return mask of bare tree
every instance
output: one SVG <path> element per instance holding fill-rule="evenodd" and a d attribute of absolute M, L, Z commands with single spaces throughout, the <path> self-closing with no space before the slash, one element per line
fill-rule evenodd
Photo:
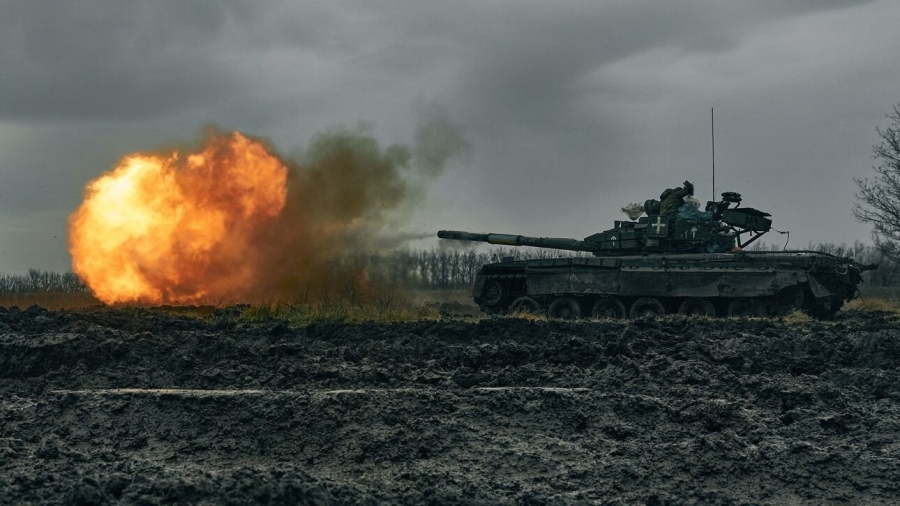
<path fill-rule="evenodd" d="M 882 142 L 873 146 L 873 157 L 878 163 L 873 168 L 878 175 L 872 179 L 853 179 L 860 190 L 856 195 L 857 201 L 853 210 L 855 216 L 860 222 L 871 223 L 874 227 L 874 237 L 876 245 L 888 256 L 895 259 L 900 259 L 900 104 L 894 104 L 892 113 L 885 115 L 892 123 L 885 129 L 875 128 Z"/>

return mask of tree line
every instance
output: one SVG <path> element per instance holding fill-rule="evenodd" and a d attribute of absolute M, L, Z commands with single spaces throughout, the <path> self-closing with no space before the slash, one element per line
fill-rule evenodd
<path fill-rule="evenodd" d="M 25 275 L 18 275 L 0 274 L 0 293 L 38 293 L 42 292 L 53 293 L 72 293 L 87 292 L 88 288 L 84 284 L 73 272 L 60 273 L 35 269 L 29 269 Z"/>

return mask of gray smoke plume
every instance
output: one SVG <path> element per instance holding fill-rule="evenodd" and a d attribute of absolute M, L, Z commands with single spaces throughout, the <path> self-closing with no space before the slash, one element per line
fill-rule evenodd
<path fill-rule="evenodd" d="M 447 111 L 444 107 L 436 104 L 430 104 L 421 111 L 421 119 L 417 126 L 414 142 L 413 155 L 413 163 L 416 168 L 426 174 L 433 176 L 439 175 L 444 169 L 446 162 L 453 157 L 470 154 L 471 145 L 462 134 L 462 128 L 450 121 Z"/>
<path fill-rule="evenodd" d="M 359 284 L 364 274 L 357 269 L 333 269 L 334 260 L 378 252 L 401 246 L 414 235 L 398 233 L 397 228 L 413 216 L 424 187 L 442 172 L 450 159 L 466 153 L 470 147 L 460 128 L 449 120 L 446 111 L 437 106 L 429 106 L 417 126 L 412 147 L 398 144 L 382 147 L 364 124 L 355 128 L 333 128 L 314 137 L 302 155 L 286 161 L 291 168 L 286 207 L 276 222 L 268 229 L 261 232 L 260 243 L 267 269 L 261 285 L 264 293 L 284 295 L 326 291 L 332 287 Z"/>

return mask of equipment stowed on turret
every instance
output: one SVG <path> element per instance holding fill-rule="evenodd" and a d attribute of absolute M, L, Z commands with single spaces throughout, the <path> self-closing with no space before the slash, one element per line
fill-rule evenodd
<path fill-rule="evenodd" d="M 771 229 L 769 214 L 753 208 L 740 207 L 741 194 L 726 191 L 719 202 L 709 201 L 704 211 L 699 211 L 699 203 L 687 194 L 684 203 L 668 214 L 660 214 L 660 202 L 652 200 L 622 208 L 634 220 L 640 207 L 648 215 L 633 221 L 616 221 L 613 228 L 581 239 L 548 238 L 503 234 L 480 234 L 457 231 L 439 231 L 438 238 L 483 242 L 507 246 L 525 246 L 594 253 L 592 258 L 566 257 L 530 260 L 511 260 L 484 265 L 477 274 L 473 293 L 474 300 L 485 313 L 498 314 L 520 311 L 574 318 L 582 316 L 622 318 L 650 314 L 661 315 L 671 312 L 711 316 L 761 316 L 786 313 L 798 308 L 818 317 L 830 317 L 847 301 L 857 297 L 862 272 L 878 266 L 860 264 L 850 259 L 814 251 L 751 252 L 742 250 Z"/>

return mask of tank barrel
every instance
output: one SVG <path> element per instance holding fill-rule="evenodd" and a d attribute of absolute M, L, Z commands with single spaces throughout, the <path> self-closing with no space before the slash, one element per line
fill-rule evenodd
<path fill-rule="evenodd" d="M 438 237 L 442 239 L 446 239 L 467 241 L 488 242 L 488 234 L 482 234 L 459 231 L 445 230 L 438 231 Z"/>
<path fill-rule="evenodd" d="M 584 241 L 568 238 L 554 238 L 532 237 L 518 235 L 490 233 L 484 234 L 459 231 L 453 231 L 443 230 L 438 232 L 438 237 L 444 239 L 484 242 L 497 245 L 514 246 L 529 246 L 543 248 L 577 251 L 594 251 Z"/>

